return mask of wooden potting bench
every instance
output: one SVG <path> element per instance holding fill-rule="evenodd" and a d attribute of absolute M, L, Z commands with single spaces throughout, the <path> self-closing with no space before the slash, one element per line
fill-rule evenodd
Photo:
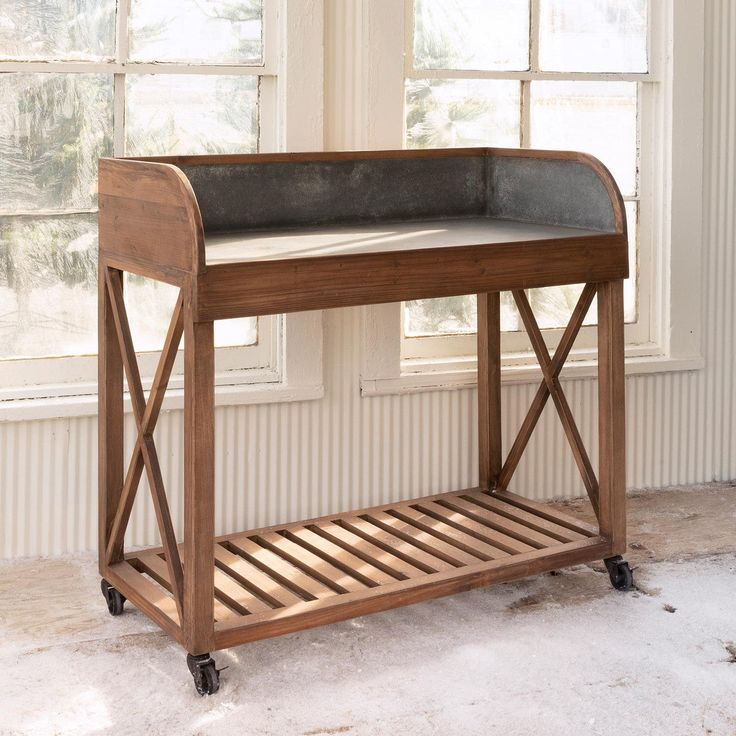
<path fill-rule="evenodd" d="M 631 571 L 619 555 L 625 550 L 623 281 L 628 275 L 626 221 L 622 198 L 609 172 L 594 158 L 577 153 L 482 148 L 449 150 L 208 156 L 99 160 L 99 568 L 110 613 L 120 614 L 126 598 L 184 646 L 198 692 L 214 693 L 220 682 L 210 651 L 574 564 L 605 559 L 614 587 L 631 586 Z M 479 486 L 225 536 L 214 536 L 214 320 L 477 293 L 478 315 Z M 508 491 L 512 477 L 546 402 L 552 397 L 599 522 L 594 527 Z M 515 441 L 504 458 L 501 439 L 500 291 L 511 290 L 541 368 L 542 380 Z M 144 394 L 123 297 L 124 270 L 178 286 L 179 294 L 148 398 Z M 596 476 L 558 379 L 585 316 L 597 296 L 599 407 L 599 468 Z M 182 335 L 184 339 L 184 526 L 180 544 L 172 523 L 153 434 Z M 524 289 L 578 283 L 585 286 L 554 354 L 550 357 Z M 123 541 L 139 482 L 145 469 L 152 494 L 163 547 L 125 554 Z M 138 431 L 127 471 L 124 462 L 124 377 Z"/>

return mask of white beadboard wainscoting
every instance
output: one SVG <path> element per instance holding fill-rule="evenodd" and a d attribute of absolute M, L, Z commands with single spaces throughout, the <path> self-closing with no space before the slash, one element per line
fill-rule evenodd
<path fill-rule="evenodd" d="M 474 388 L 390 396 L 360 397 L 360 309 L 325 312 L 325 398 L 306 402 L 225 407 L 216 409 L 217 470 L 217 531 L 222 533 L 472 485 L 477 481 L 476 394 Z M 736 4 L 730 0 L 706 0 L 706 57 L 703 222 L 704 325 L 703 338 L 705 365 L 703 370 L 631 376 L 627 380 L 627 486 L 650 487 L 736 478 L 736 396 L 733 389 L 736 364 L 736 65 Z M 97 457 L 95 416 L 63 419 L 0 423 L 0 557 L 55 554 L 95 549 L 97 537 Z M 547 407 L 511 488 L 538 499 L 580 495 L 584 492 L 568 447 L 551 404 Z M 156 434 L 173 514 L 181 525 L 181 484 L 182 412 L 163 413 Z M 595 465 L 596 382 L 589 379 L 564 381 L 564 387 Z M 503 392 L 506 447 L 519 427 L 537 384 L 508 384 Z M 141 486 L 127 543 L 154 544 L 158 538 L 148 488 Z M 327 1 L 326 33 L 348 32 L 341 24 L 355 21 L 340 15 L 341 2 Z M 338 146 L 350 137 L 337 112 L 326 116 L 327 136 Z M 328 71 L 337 52 L 326 50 L 327 84 L 344 85 L 343 75 L 356 72 L 339 66 L 334 80 Z M 133 444 L 133 425 L 129 423 L 128 444 Z"/>

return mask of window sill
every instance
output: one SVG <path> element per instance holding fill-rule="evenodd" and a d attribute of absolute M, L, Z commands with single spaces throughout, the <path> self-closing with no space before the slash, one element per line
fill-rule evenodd
<path fill-rule="evenodd" d="M 426 364 L 423 370 L 406 371 L 407 363 L 402 364 L 402 373 L 397 377 L 361 379 L 361 395 L 365 397 L 375 396 L 473 388 L 477 385 L 477 364 L 475 357 L 443 363 L 449 368 L 443 370 L 442 363 L 433 363 L 431 371 Z M 682 357 L 656 356 L 627 356 L 625 368 L 626 376 L 635 375 L 700 370 L 706 365 L 701 355 Z M 543 379 L 539 365 L 510 364 L 502 366 L 502 383 L 509 384 L 538 383 Z M 563 371 L 563 379 L 592 379 L 597 377 L 597 363 L 593 360 L 568 361 Z M 413 363 L 412 368 L 419 368 L 420 363 Z"/>
<path fill-rule="evenodd" d="M 278 355 L 271 365 L 240 370 L 223 370 L 215 375 L 215 406 L 229 406 L 314 400 L 324 397 L 323 364 L 323 332 L 321 311 L 288 314 L 284 320 Z M 64 383 L 0 388 L 0 422 L 28 421 L 61 418 L 96 416 L 98 411 L 97 382 L 77 380 Z M 180 410 L 184 408 L 183 375 L 177 373 L 171 377 L 162 405 L 164 411 Z M 127 392 L 124 399 L 124 410 L 128 413 L 133 412 Z M 151 381 L 150 377 L 143 380 L 144 390 L 148 391 Z"/>
<path fill-rule="evenodd" d="M 0 401 L 0 422 L 26 421 L 61 418 L 96 416 L 98 412 L 98 398 L 96 392 L 82 395 L 35 397 Z M 324 397 L 324 387 L 321 383 L 313 385 L 291 385 L 281 382 L 217 386 L 215 392 L 215 406 L 229 406 L 314 400 Z M 184 406 L 183 389 L 168 389 L 163 402 L 162 411 L 171 411 L 182 410 Z M 126 391 L 124 399 L 124 409 L 126 413 L 133 413 L 129 396 Z"/>

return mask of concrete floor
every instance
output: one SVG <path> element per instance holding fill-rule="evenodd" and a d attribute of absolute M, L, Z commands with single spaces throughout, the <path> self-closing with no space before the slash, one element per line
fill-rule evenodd
<path fill-rule="evenodd" d="M 512 735 L 603 734 L 690 736 L 697 734 L 735 736 L 736 720 L 736 485 L 712 485 L 632 495 L 629 508 L 631 560 L 639 590 L 628 593 L 613 591 L 600 565 L 588 566 L 458 595 L 217 653 L 218 666 L 227 665 L 220 693 L 206 699 L 196 696 L 180 649 L 127 603 L 125 616 L 113 620 L 105 611 L 92 558 L 0 562 L 0 634 L 4 662 L 0 701 L 0 734 L 148 735 L 221 734 L 268 734 L 314 736 L 333 734 Z M 565 503 L 567 510 L 585 516 L 584 505 Z"/>

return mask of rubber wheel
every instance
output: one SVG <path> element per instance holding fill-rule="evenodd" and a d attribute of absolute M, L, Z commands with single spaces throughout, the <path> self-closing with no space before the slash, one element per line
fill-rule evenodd
<path fill-rule="evenodd" d="M 188 667 L 192 675 L 197 693 L 202 696 L 216 693 L 219 689 L 219 674 L 214 661 L 207 655 L 200 657 L 194 657 L 188 654 L 187 659 Z"/>
<path fill-rule="evenodd" d="M 633 573 L 628 563 L 621 559 L 606 562 L 612 586 L 617 590 L 626 591 L 631 590 L 634 586 L 633 577 Z"/>
<path fill-rule="evenodd" d="M 109 613 L 114 616 L 118 616 L 122 614 L 124 610 L 124 605 L 126 598 L 116 589 L 103 579 L 101 582 L 101 591 L 106 601 Z"/>

